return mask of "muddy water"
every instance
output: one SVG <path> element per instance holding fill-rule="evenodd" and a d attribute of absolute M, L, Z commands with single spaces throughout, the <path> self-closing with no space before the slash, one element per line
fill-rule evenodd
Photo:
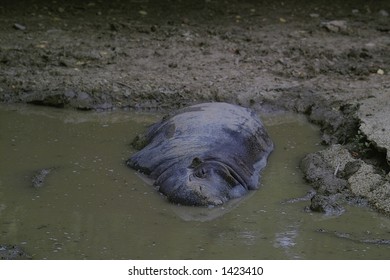
<path fill-rule="evenodd" d="M 239 201 L 234 201 L 222 208 L 204 209 L 171 205 L 142 178 L 123 164 L 133 151 L 129 143 L 134 136 L 159 117 L 154 115 L 125 112 L 93 113 L 24 106 L 13 107 L 0 106 L 0 244 L 20 245 L 35 259 L 375 259 L 390 259 L 390 246 L 356 242 L 361 239 L 389 238 L 390 220 L 369 210 L 360 208 L 348 208 L 345 214 L 339 217 L 329 217 L 314 213 L 307 213 L 302 210 L 308 202 L 284 203 L 287 199 L 303 196 L 309 189 L 297 167 L 300 158 L 306 153 L 319 149 L 318 130 L 299 117 L 290 115 L 265 117 L 265 122 L 276 146 L 269 163 L 263 174 L 262 188 Z M 43 169 L 50 170 L 44 178 L 41 186 L 33 185 L 31 179 Z M 337 237 L 333 231 L 349 235 L 350 239 Z M 327 233 L 317 231 L 323 228 Z"/>

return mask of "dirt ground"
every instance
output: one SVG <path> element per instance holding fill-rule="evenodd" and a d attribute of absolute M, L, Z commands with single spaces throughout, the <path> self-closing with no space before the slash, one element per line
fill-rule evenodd
<path fill-rule="evenodd" d="M 321 126 L 323 142 L 330 146 L 322 152 L 307 156 L 301 165 L 307 177 L 316 190 L 309 209 L 339 215 L 341 205 L 346 202 L 366 203 L 381 212 L 390 213 L 389 137 L 390 93 L 390 2 L 386 0 L 368 1 L 307 1 L 169 0 L 55 1 L 43 0 L 19 1 L 3 0 L 0 4 L 0 101 L 4 103 L 28 103 L 85 110 L 104 110 L 118 108 L 150 110 L 167 110 L 204 101 L 225 101 L 250 107 L 260 112 L 287 110 L 306 114 L 311 121 Z"/>

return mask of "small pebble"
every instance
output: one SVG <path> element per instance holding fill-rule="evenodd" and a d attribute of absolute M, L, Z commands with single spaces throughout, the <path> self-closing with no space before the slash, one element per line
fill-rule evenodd
<path fill-rule="evenodd" d="M 22 25 L 18 23 L 16 23 L 12 26 L 16 29 L 19 30 L 26 30 L 26 26 Z"/>
<path fill-rule="evenodd" d="M 384 11 L 383 9 L 379 11 L 379 15 L 383 16 L 384 17 L 388 17 L 389 15 L 389 14 L 385 9 Z"/>
<path fill-rule="evenodd" d="M 332 20 L 334 21 L 323 22 L 319 25 L 322 27 L 331 32 L 335 32 L 346 31 L 347 29 L 347 22 L 343 20 Z"/>

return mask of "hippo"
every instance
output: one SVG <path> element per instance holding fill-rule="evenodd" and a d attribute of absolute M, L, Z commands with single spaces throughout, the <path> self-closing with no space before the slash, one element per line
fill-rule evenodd
<path fill-rule="evenodd" d="M 142 142 L 142 149 L 131 156 L 126 162 L 129 167 L 148 176 L 158 191 L 166 196 L 171 203 L 190 206 L 218 206 L 232 199 L 239 198 L 248 193 L 248 191 L 258 189 L 260 172 L 266 165 L 268 157 L 273 149 L 273 143 L 256 113 L 250 109 L 226 103 L 215 102 L 199 104 L 184 108 L 166 117 L 161 121 L 151 126 L 143 137 L 138 138 L 138 143 Z"/>

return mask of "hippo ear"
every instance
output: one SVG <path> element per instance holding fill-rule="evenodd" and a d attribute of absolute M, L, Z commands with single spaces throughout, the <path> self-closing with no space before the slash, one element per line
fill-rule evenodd
<path fill-rule="evenodd" d="M 193 169 L 196 168 L 201 164 L 204 162 L 200 159 L 201 158 L 195 157 L 192 161 L 191 165 L 188 167 Z"/>

